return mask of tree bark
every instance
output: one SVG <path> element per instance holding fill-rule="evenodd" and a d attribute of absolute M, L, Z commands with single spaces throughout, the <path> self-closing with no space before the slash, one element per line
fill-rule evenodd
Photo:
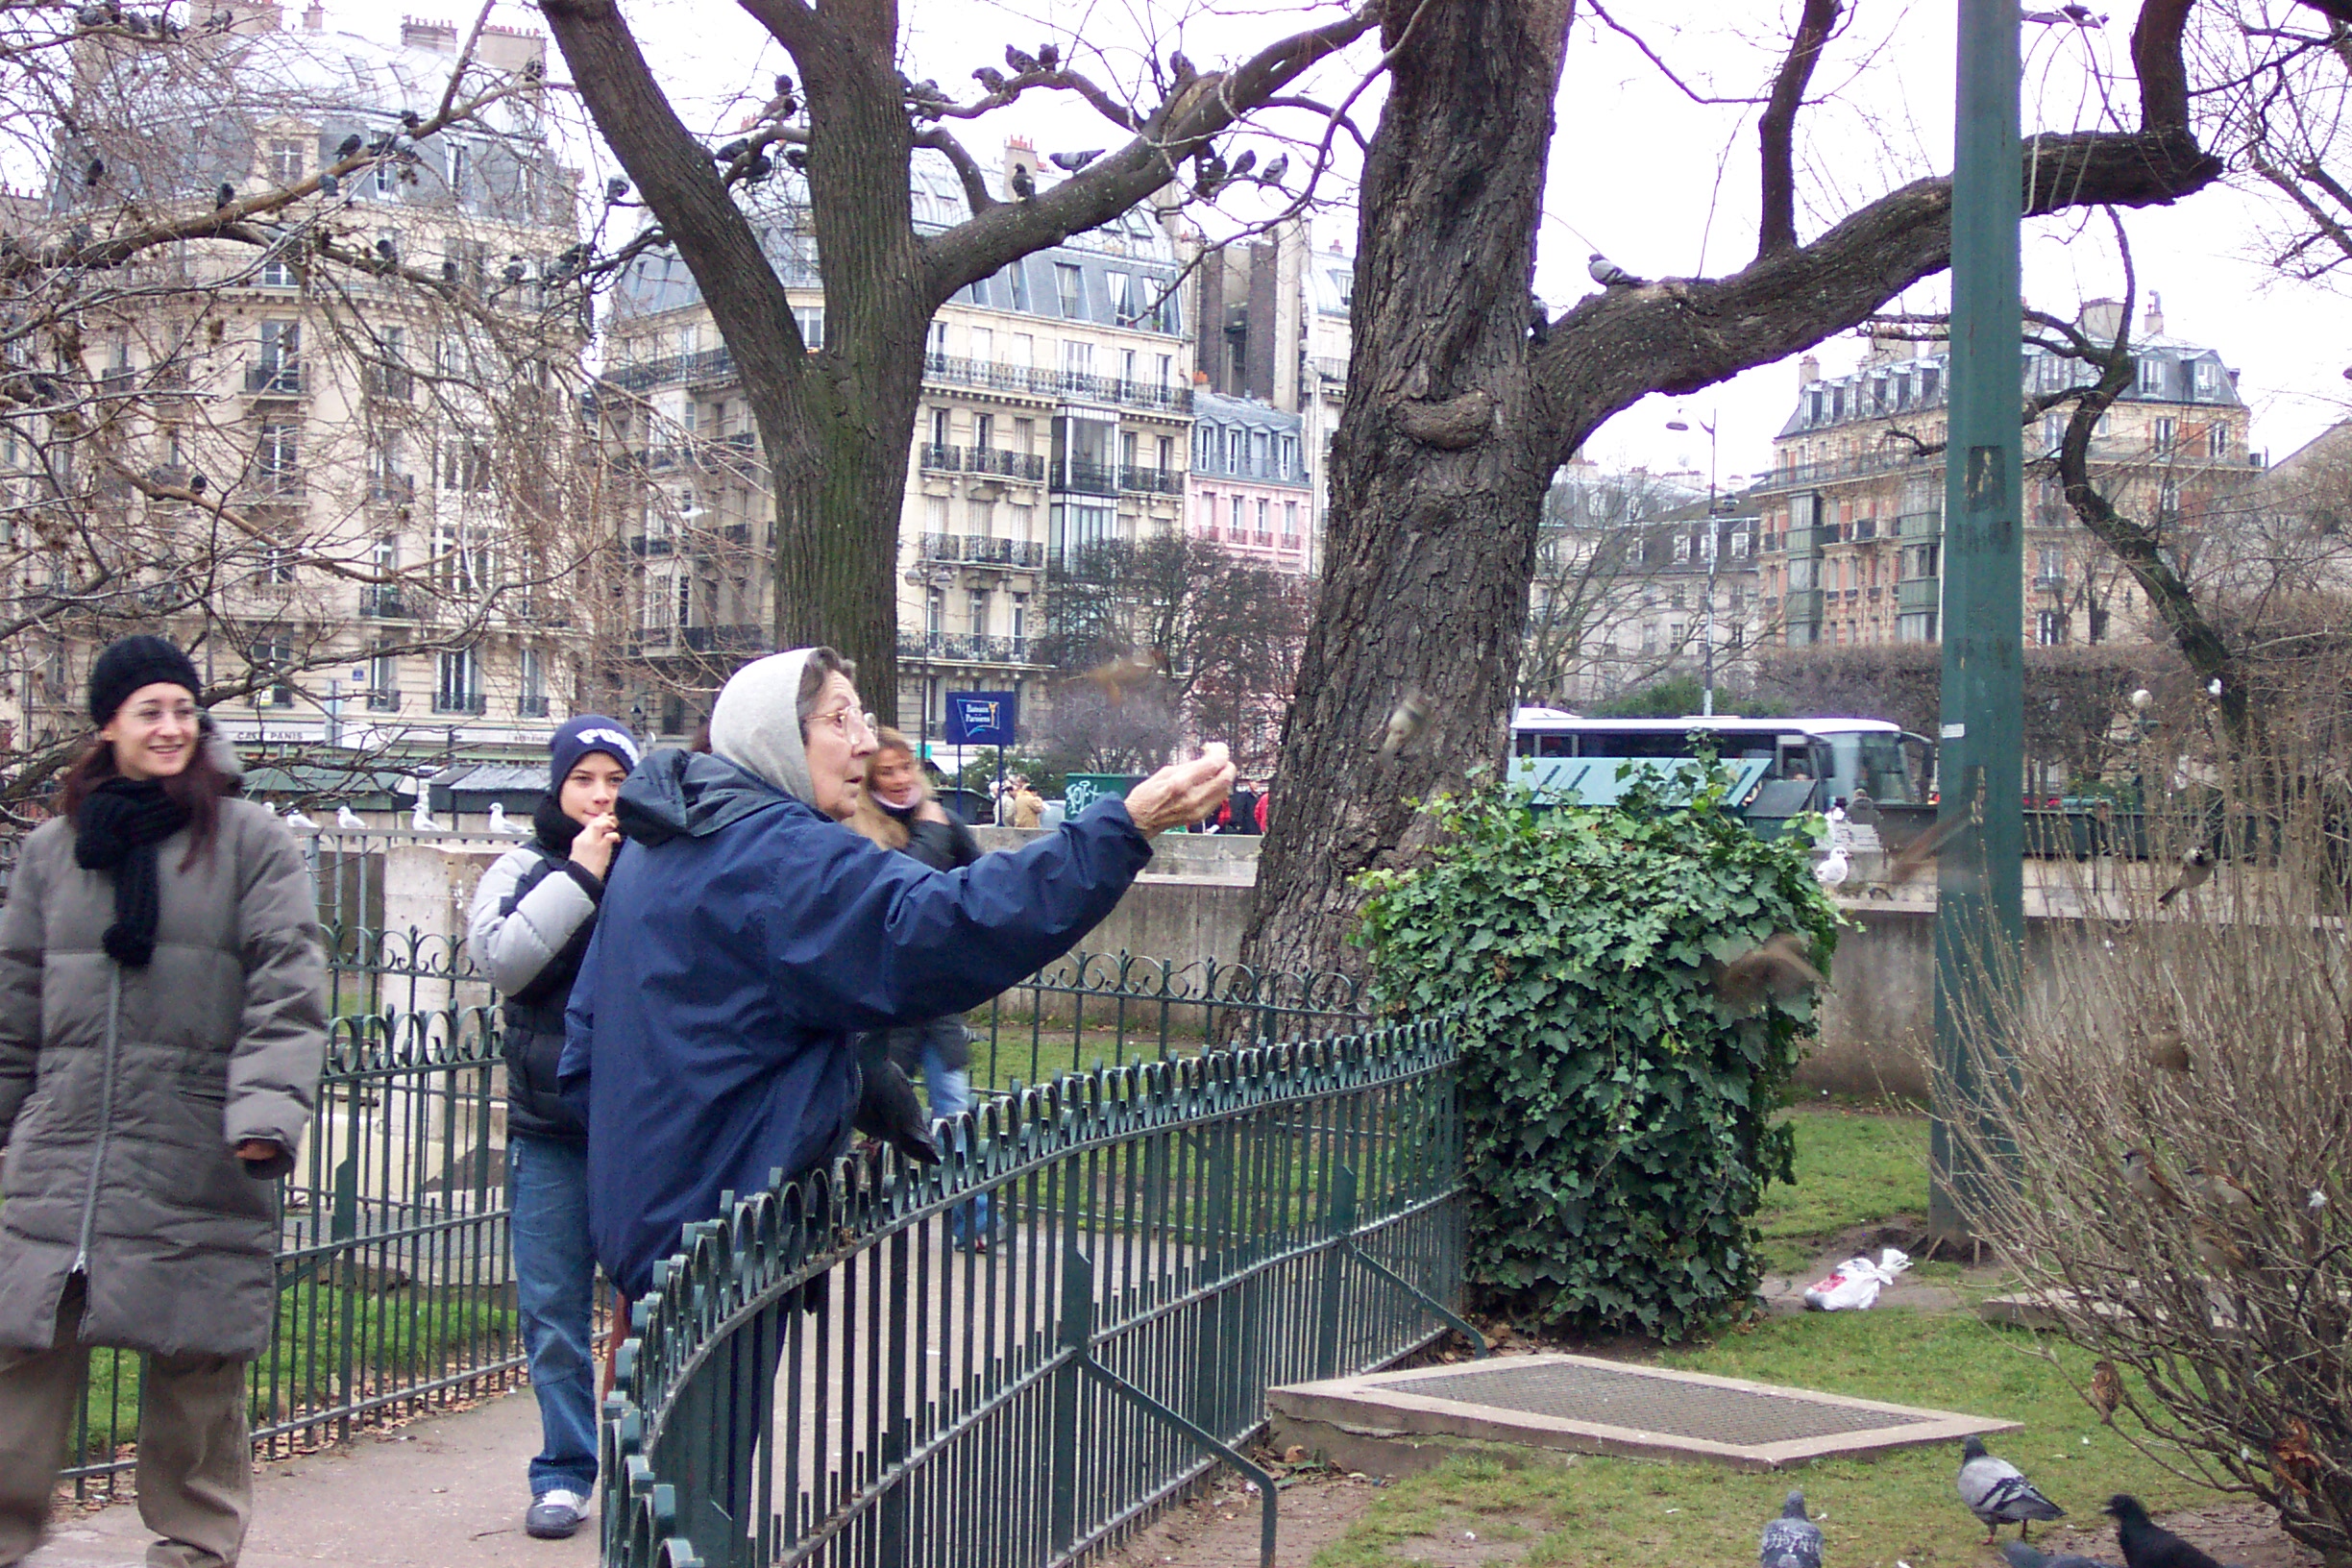
<path fill-rule="evenodd" d="M 1354 877 L 1413 852 L 1425 819 L 1414 803 L 1503 760 L 1543 492 L 1550 476 L 1603 421 L 1652 392 L 1690 393 L 1857 326 L 1900 291 L 1948 264 L 1951 189 L 1948 177 L 1916 181 L 1866 205 L 1804 246 L 1767 233 L 1756 259 L 1730 276 L 1605 289 L 1553 322 L 1539 349 L 1526 335 L 1534 220 L 1573 1 L 1432 0 L 1384 23 L 1391 87 L 1368 158 L 1361 197 L 1349 391 L 1333 452 L 1325 576 L 1285 739 L 1242 959 L 1264 968 L 1353 968 Z M 2167 204 L 2214 182 L 2223 168 L 2190 134 L 2180 39 L 2192 0 L 2147 0 L 2132 39 L 2143 102 L 2137 130 L 2035 137 L 2021 170 L 2029 214 L 2088 206 Z M 1429 727 L 1392 757 L 1379 754 L 1388 711 L 1409 686 L 1430 699 Z M 1781 78 L 1801 83 L 1820 48 L 1800 36 Z M 1493 417 L 1482 434 L 1463 413 L 1481 393 Z"/>

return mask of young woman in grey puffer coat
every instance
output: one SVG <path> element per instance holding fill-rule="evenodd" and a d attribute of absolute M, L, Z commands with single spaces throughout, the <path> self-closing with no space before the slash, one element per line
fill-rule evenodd
<path fill-rule="evenodd" d="M 586 1129 L 556 1090 L 556 1070 L 565 1038 L 565 1011 L 620 840 L 614 810 L 621 786 L 639 759 L 636 744 L 617 720 L 592 713 L 569 720 L 551 739 L 551 787 L 534 813 L 532 841 L 504 854 L 481 878 L 470 908 L 468 951 L 504 998 L 509 1218 L 522 1329 L 543 1431 L 542 1450 L 530 1464 L 527 1533 L 541 1538 L 567 1538 L 580 1524 L 598 1471 L 595 1372 L 590 1338 L 595 1266 L 587 1218 Z"/>
<path fill-rule="evenodd" d="M 140 1517 L 159 1538 L 145 1558 L 158 1568 L 222 1568 L 236 1561 L 253 1507 L 246 1368 L 270 1342 L 280 1188 L 310 1116 L 325 1049 L 325 973 L 310 874 L 287 828 L 262 806 L 235 798 L 238 767 L 198 708 L 198 673 L 171 643 L 146 635 L 113 644 L 92 666 L 88 698 L 99 732 L 61 788 L 60 814 L 26 839 L 0 920 L 0 1564 L 19 1561 L 41 1536 L 91 1347 L 143 1351 L 136 1480 Z"/>

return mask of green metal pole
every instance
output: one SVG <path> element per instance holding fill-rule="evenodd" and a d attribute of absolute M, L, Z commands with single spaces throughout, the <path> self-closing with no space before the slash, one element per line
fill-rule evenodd
<path fill-rule="evenodd" d="M 1952 316 L 1942 625 L 1941 817 L 1967 814 L 1973 823 L 1948 843 L 1940 859 L 1935 1016 L 1939 1076 L 1954 1092 L 1939 1101 L 1932 1128 L 1931 1238 L 1952 1247 L 1971 1243 L 1955 1196 L 1981 1175 L 1952 1135 L 1951 1115 L 1965 1114 L 1972 1081 L 1963 1031 L 1991 1019 L 1991 988 L 2002 982 L 2021 945 L 2021 460 L 2020 10 L 2018 0 L 1960 0 L 1956 148 L 1952 229 Z"/>

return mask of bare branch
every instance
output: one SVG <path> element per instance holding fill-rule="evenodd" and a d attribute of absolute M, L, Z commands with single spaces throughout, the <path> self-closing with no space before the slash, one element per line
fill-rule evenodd
<path fill-rule="evenodd" d="M 1759 122 L 1761 212 L 1758 256 L 1796 247 L 1794 152 L 1794 133 L 1797 115 L 1829 33 L 1841 11 L 1839 0 L 1805 0 L 1797 29 Z"/>

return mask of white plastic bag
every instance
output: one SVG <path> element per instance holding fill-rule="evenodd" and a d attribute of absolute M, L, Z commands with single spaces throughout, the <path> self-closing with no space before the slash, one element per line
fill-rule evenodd
<path fill-rule="evenodd" d="M 1876 1263 L 1859 1256 L 1845 1261 L 1831 1274 L 1805 1290 L 1803 1299 L 1808 1309 L 1823 1311 L 1864 1310 L 1874 1305 L 1881 1289 L 1912 1265 L 1908 1256 L 1899 1249 L 1887 1246 Z"/>

